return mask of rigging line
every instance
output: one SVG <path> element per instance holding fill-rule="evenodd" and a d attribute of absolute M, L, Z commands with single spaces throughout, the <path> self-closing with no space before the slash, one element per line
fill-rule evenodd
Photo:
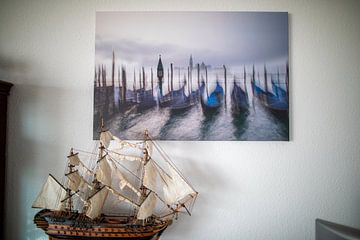
<path fill-rule="evenodd" d="M 175 208 L 174 212 L 181 213 L 186 213 L 181 211 L 179 211 L 183 208 L 185 208 L 186 212 L 191 216 L 191 214 L 187 208 L 186 207 L 184 203 L 178 202 L 179 203 L 175 205 L 177 206 L 176 209 Z"/>
<path fill-rule="evenodd" d="M 80 191 L 79 190 L 77 191 L 72 194 L 70 193 L 66 198 L 61 201 L 62 202 L 64 202 L 69 199 L 73 197 L 72 196 L 76 195 L 74 194 Z"/>
<path fill-rule="evenodd" d="M 80 163 L 81 165 L 86 171 L 85 172 L 89 174 L 90 172 L 90 174 L 94 174 L 94 172 L 90 170 L 90 169 L 85 166 L 85 163 L 84 165 L 81 161 Z"/>
<path fill-rule="evenodd" d="M 67 161 L 66 162 L 63 173 L 61 180 L 61 184 L 64 185 L 65 178 L 63 177 L 66 175 L 68 166 Z"/>
<path fill-rule="evenodd" d="M 157 144 L 154 144 L 155 148 L 159 151 L 162 156 L 167 163 L 176 170 L 172 163 L 170 162 L 168 161 L 170 160 L 166 159 L 166 157 L 156 145 Z M 162 169 L 165 173 L 167 171 L 165 171 Z"/>
<path fill-rule="evenodd" d="M 138 207 L 141 207 L 138 204 L 134 202 L 130 199 L 121 194 L 109 186 L 108 185 L 104 185 L 109 191 L 115 195 L 117 195 L 119 198 L 119 196 L 125 200 L 128 200 L 125 202 L 128 202 Z"/>
<path fill-rule="evenodd" d="M 107 149 L 106 151 L 109 153 L 113 153 L 122 157 L 124 157 L 125 160 L 127 160 L 126 157 L 133 158 L 135 159 L 133 160 L 138 160 L 141 161 L 143 160 L 141 157 L 130 155 L 121 154 L 117 152 Z M 132 160 L 128 160 L 131 161 L 132 161 Z"/>
<path fill-rule="evenodd" d="M 73 149 L 73 150 L 78 152 L 85 153 L 91 155 L 97 155 L 97 153 L 86 151 L 74 148 Z"/>
<path fill-rule="evenodd" d="M 175 211 L 175 209 L 174 209 L 161 198 L 160 197 L 158 194 L 150 189 L 149 188 L 150 192 L 153 192 L 159 200 L 163 202 L 165 205 L 165 206 L 169 208 L 170 210 Z"/>
<path fill-rule="evenodd" d="M 151 160 L 153 161 L 157 168 L 158 168 L 165 174 L 170 178 L 172 179 L 172 177 L 158 164 L 154 159 L 150 157 Z"/>
<path fill-rule="evenodd" d="M 185 208 L 186 212 L 190 215 L 188 216 L 191 216 L 191 212 L 190 211 L 186 206 L 187 205 L 183 204 L 181 205 Z"/>
<path fill-rule="evenodd" d="M 161 209 L 159 209 L 159 214 L 158 214 L 159 216 L 169 214 L 169 209 L 172 214 L 174 211 L 167 207 L 167 204 L 163 204 L 161 207 Z"/>
<path fill-rule="evenodd" d="M 85 203 L 84 204 L 88 203 L 80 196 L 79 192 L 76 192 L 73 194 L 77 195 L 81 202 Z"/>
<path fill-rule="evenodd" d="M 65 181 L 68 179 L 64 176 L 66 176 L 68 165 L 66 160 L 66 163 L 64 169 L 63 174 L 61 178 L 61 183 L 57 180 L 50 174 L 56 181 L 58 183 L 65 189 L 66 189 L 65 186 Z M 57 193 L 57 199 L 56 201 L 59 205 L 62 202 L 60 198 L 60 194 L 62 193 Z"/>
<path fill-rule="evenodd" d="M 151 136 L 149 135 L 150 140 L 153 142 L 155 147 L 159 152 L 162 156 L 166 162 L 168 162 L 170 166 L 174 168 L 174 169 L 187 184 L 191 187 L 194 192 L 197 192 L 194 188 L 190 183 L 182 174 L 177 168 L 175 164 L 171 161 L 169 157 L 166 153 L 161 147 L 159 144 L 152 140 Z"/>
<path fill-rule="evenodd" d="M 62 189 L 64 190 L 68 189 L 63 185 L 63 182 L 61 183 L 51 174 L 49 174 L 50 177 L 58 184 L 59 184 Z M 60 199 L 61 191 L 59 190 L 61 190 L 60 188 L 57 192 L 57 197 L 56 201 L 58 205 L 59 204 L 61 200 Z M 65 180 L 65 175 L 63 175 L 62 180 L 63 181 Z"/>
<path fill-rule="evenodd" d="M 160 208 L 157 215 L 161 216 L 162 215 L 167 214 L 168 209 L 164 206 L 162 206 L 161 210 Z"/>
<path fill-rule="evenodd" d="M 94 172 L 87 167 L 80 159 L 79 157 L 79 162 L 82 167 L 85 168 L 86 171 L 89 172 L 93 174 Z"/>
<path fill-rule="evenodd" d="M 136 167 L 137 176 L 141 176 L 142 172 L 142 168 L 141 170 L 142 165 L 143 165 L 141 161 L 139 161 L 138 164 L 137 169 Z M 143 184 L 142 180 L 140 179 L 139 183 L 138 184 L 138 188 L 140 189 Z M 141 197 L 140 195 L 138 198 L 138 201 L 140 201 Z M 136 211 L 136 210 L 135 208 L 134 215 Z"/>
<path fill-rule="evenodd" d="M 132 215 L 131 214 L 135 215 L 135 213 L 136 209 L 132 207 L 133 208 L 128 208 L 128 215 Z M 134 192 L 136 191 L 131 191 L 131 196 L 129 196 L 133 199 L 139 199 L 136 197 L 140 196 L 136 193 Z M 135 182 L 136 177 L 135 179 L 134 176 L 132 181 Z M 136 185 L 134 185 L 134 188 L 136 188 Z M 114 162 L 113 164 L 116 166 Z M 141 197 L 141 192 L 140 195 Z"/>
<path fill-rule="evenodd" d="M 162 174 L 163 173 L 158 170 L 156 165 L 157 165 L 157 164 L 154 160 L 152 161 L 156 164 L 155 166 L 155 168 L 159 175 L 161 179 L 165 184 L 165 185 L 169 187 L 168 184 L 162 175 Z M 163 169 L 161 169 L 165 175 L 166 174 L 171 180 L 173 178 L 167 174 Z M 148 164 L 151 162 L 146 163 Z"/>
<path fill-rule="evenodd" d="M 198 192 L 194 197 L 192 202 L 191 203 L 191 210 L 190 208 L 191 212 L 193 208 L 197 199 L 198 195 Z"/>
<path fill-rule="evenodd" d="M 160 145 L 154 142 L 155 147 L 160 147 L 158 148 L 157 148 L 162 156 L 163 156 L 165 160 L 175 171 L 185 182 L 186 183 L 191 187 L 193 191 L 197 193 L 197 192 L 192 185 L 185 177 L 180 171 L 177 167 L 171 160 L 170 158 L 166 153 L 161 147 Z M 164 154 L 167 158 L 167 160 L 164 156 Z M 162 150 L 163 154 L 161 152 Z"/>
<path fill-rule="evenodd" d="M 119 175 L 122 176 L 117 178 L 119 178 L 119 182 L 123 182 L 122 181 L 126 182 L 125 186 L 126 186 L 131 190 L 138 195 L 141 195 L 141 193 L 133 186 L 132 185 L 124 176 L 123 177 L 121 171 L 119 170 L 114 161 L 110 160 L 111 164 L 112 165 L 114 169 L 118 171 L 118 177 Z M 121 187 L 120 187 L 121 189 L 123 188 Z"/>
<path fill-rule="evenodd" d="M 91 178 L 95 173 L 87 167 L 85 165 L 81 160 L 80 163 L 81 167 L 82 165 L 81 171 L 82 169 L 81 174 L 82 172 L 81 176 L 88 182 L 91 182 Z M 90 158 L 90 163 L 92 163 L 92 161 Z M 80 169 L 79 167 L 78 169 Z"/>
<path fill-rule="evenodd" d="M 79 175 L 81 177 L 81 181 L 82 181 L 86 184 L 88 184 L 86 185 L 90 188 L 92 188 L 90 183 L 81 175 L 80 175 L 81 174 L 77 171 Z M 70 179 L 68 176 L 72 174 L 73 173 L 75 172 L 72 172 L 66 175 L 67 176 L 68 180 L 74 183 L 75 183 L 75 181 Z M 81 186 L 81 183 L 80 184 Z"/>
<path fill-rule="evenodd" d="M 149 138 L 151 142 L 152 142 L 156 149 L 157 149 L 164 159 L 165 160 L 176 169 L 176 165 L 172 162 L 170 158 L 167 154 L 158 143 L 154 141 L 152 137 L 151 137 L 149 133 Z"/>
<path fill-rule="evenodd" d="M 173 215 L 177 213 L 179 213 L 175 211 L 170 213 L 169 213 L 165 215 L 158 217 L 160 218 L 164 218 L 168 216 Z"/>
<path fill-rule="evenodd" d="M 184 205 L 189 202 L 191 203 L 195 201 L 196 199 L 197 193 L 196 196 L 192 196 L 190 193 L 189 195 L 183 198 L 182 200 L 185 199 L 186 199 L 186 200 L 182 202 L 180 201 L 177 202 L 181 205 Z M 187 197 L 191 196 L 190 197 L 190 198 Z"/>
<path fill-rule="evenodd" d="M 98 157 L 98 153 L 99 145 L 100 142 L 99 141 L 95 141 L 94 144 L 92 153 L 93 151 L 93 153 L 97 152 L 97 154 L 91 155 L 90 160 L 91 166 L 90 164 L 90 169 L 91 169 L 95 170 L 97 165 L 97 161 L 96 161 Z"/>
<path fill-rule="evenodd" d="M 155 147 L 159 152 L 166 162 L 167 162 L 171 165 L 174 165 L 171 161 L 170 159 L 163 149 L 154 141 L 150 135 L 149 136 L 150 140 L 153 144 Z"/>
<path fill-rule="evenodd" d="M 132 175 L 135 176 L 138 180 L 142 180 L 137 176 L 135 175 L 137 174 L 135 174 L 130 170 L 120 163 L 110 155 L 106 155 L 110 158 L 111 161 L 119 165 L 127 171 Z"/>

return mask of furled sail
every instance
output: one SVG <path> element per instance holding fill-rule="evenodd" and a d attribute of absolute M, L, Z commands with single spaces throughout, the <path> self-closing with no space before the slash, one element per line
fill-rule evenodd
<path fill-rule="evenodd" d="M 108 194 L 108 191 L 106 187 L 104 187 L 96 193 L 91 197 L 88 200 L 89 204 L 88 208 L 86 212 L 86 216 L 87 216 L 92 219 L 93 219 L 99 216 L 100 215 L 105 201 Z"/>
<path fill-rule="evenodd" d="M 136 148 L 141 150 L 142 148 L 142 146 L 138 143 L 132 143 L 125 141 L 122 140 L 115 136 L 113 136 L 114 141 L 115 140 L 117 150 L 116 148 L 117 152 L 118 151 L 125 147 L 129 147 Z"/>
<path fill-rule="evenodd" d="M 108 163 L 107 157 L 105 155 L 103 158 L 99 160 L 98 169 L 97 167 L 96 174 L 96 179 L 103 184 L 107 186 L 110 186 L 112 181 L 111 178 L 111 169 Z"/>
<path fill-rule="evenodd" d="M 189 185 L 170 164 L 168 164 L 169 170 L 169 175 L 165 174 L 162 174 L 162 178 L 165 182 L 167 184 L 164 184 L 163 188 L 165 201 L 169 204 L 175 204 L 177 203 L 186 197 L 190 195 L 195 195 L 196 193 Z"/>
<path fill-rule="evenodd" d="M 156 205 L 156 195 L 152 192 L 150 192 L 150 193 L 145 200 L 141 205 L 137 214 L 137 219 L 141 219 L 142 220 L 147 218 L 152 215 Z"/>
<path fill-rule="evenodd" d="M 109 146 L 110 142 L 113 138 L 113 135 L 108 131 L 102 131 L 100 134 L 100 141 L 107 149 Z"/>
<path fill-rule="evenodd" d="M 78 153 L 74 154 L 73 154 L 69 156 L 68 155 L 69 163 L 74 166 L 78 166 L 80 164 L 80 160 L 78 156 Z"/>
<path fill-rule="evenodd" d="M 155 192 L 156 192 L 157 188 L 157 172 L 156 167 L 154 164 L 153 160 L 149 160 L 144 167 L 144 172 L 143 185 L 147 188 Z"/>
<path fill-rule="evenodd" d="M 68 186 L 71 190 L 76 192 L 78 190 L 83 188 L 87 185 L 85 179 L 79 175 L 78 171 L 74 171 L 66 175 L 69 179 Z"/>
<path fill-rule="evenodd" d="M 49 175 L 46 182 L 43 186 L 41 191 L 32 205 L 33 208 L 40 208 L 54 210 L 62 210 L 64 205 L 60 202 L 66 197 L 66 189 L 51 175 Z"/>

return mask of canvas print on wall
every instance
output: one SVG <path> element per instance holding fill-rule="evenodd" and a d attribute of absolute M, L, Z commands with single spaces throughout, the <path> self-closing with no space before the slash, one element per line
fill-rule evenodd
<path fill-rule="evenodd" d="M 289 140 L 289 76 L 288 53 L 288 14 L 283 12 L 96 12 L 96 38 L 94 88 L 94 139 L 98 138 L 102 119 L 107 127 L 119 138 L 133 140 L 142 139 L 143 129 L 148 129 L 154 139 L 163 140 L 266 140 L 285 141 Z"/>

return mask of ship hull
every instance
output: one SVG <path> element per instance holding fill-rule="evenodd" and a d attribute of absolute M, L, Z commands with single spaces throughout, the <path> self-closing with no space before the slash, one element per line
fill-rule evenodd
<path fill-rule="evenodd" d="M 69 235 L 64 236 L 60 236 L 54 235 L 56 236 L 50 235 L 49 235 L 51 240 L 61 240 L 65 239 L 70 240 L 70 239 L 85 240 L 132 240 L 130 239 L 137 240 L 150 240 L 154 238 L 154 236 L 148 237 L 137 237 L 133 238 L 127 237 L 94 237 L 76 236 L 67 236 Z"/>
<path fill-rule="evenodd" d="M 49 235 L 50 239 L 69 239 L 98 240 L 102 239 L 123 240 L 143 240 L 158 239 L 166 228 L 171 224 L 171 220 L 163 221 L 153 221 L 152 223 L 140 224 L 131 224 L 125 221 L 119 221 L 109 220 L 104 216 L 101 221 L 92 221 L 89 219 L 84 220 L 84 216 L 78 213 L 63 215 L 59 212 L 45 211 L 47 212 L 40 212 L 34 216 L 34 223 L 40 228 L 44 230 L 47 235 Z"/>

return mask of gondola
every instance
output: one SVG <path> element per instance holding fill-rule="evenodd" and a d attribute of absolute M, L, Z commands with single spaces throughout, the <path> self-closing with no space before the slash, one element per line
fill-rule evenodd
<path fill-rule="evenodd" d="M 216 81 L 216 86 L 213 92 L 209 95 L 206 93 L 205 89 L 205 87 L 206 89 L 204 80 L 201 84 L 200 89 L 200 98 L 201 104 L 203 111 L 211 111 L 209 112 L 217 111 L 222 105 L 224 98 L 224 91 L 222 87 L 219 83 L 220 82 Z"/>
<path fill-rule="evenodd" d="M 274 82 L 272 80 L 272 85 L 273 91 L 274 93 L 267 91 L 264 90 L 258 86 L 257 85 L 255 81 L 252 81 L 252 86 L 254 94 L 255 97 L 258 98 L 263 106 L 277 117 L 283 118 L 287 118 L 288 116 L 288 111 L 289 107 L 287 95 L 285 91 L 279 86 Z"/>
<path fill-rule="evenodd" d="M 135 101 L 137 104 L 137 109 L 140 110 L 146 110 L 150 108 L 155 107 L 157 104 L 155 98 L 154 98 L 152 89 L 148 90 L 146 90 L 144 88 L 136 90 L 135 95 Z"/>
<path fill-rule="evenodd" d="M 288 111 L 289 107 L 288 98 L 285 90 L 283 89 L 277 84 L 273 81 L 272 82 L 272 88 L 274 93 L 272 93 L 268 92 L 267 97 L 266 107 L 272 112 L 280 117 L 288 117 Z"/>
<path fill-rule="evenodd" d="M 242 89 L 236 82 L 234 78 L 234 84 L 233 89 L 231 95 L 231 104 L 232 112 L 235 114 L 239 114 L 248 112 L 249 107 L 249 103 L 248 96 L 247 92 Z"/>

